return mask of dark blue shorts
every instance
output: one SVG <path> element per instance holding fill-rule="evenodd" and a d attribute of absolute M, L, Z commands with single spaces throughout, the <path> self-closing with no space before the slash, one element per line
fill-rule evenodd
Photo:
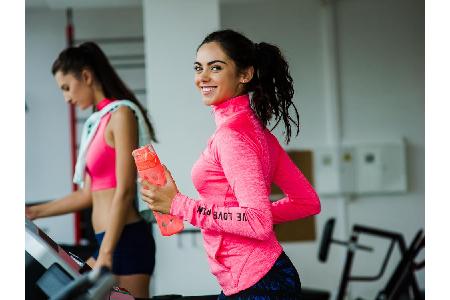
<path fill-rule="evenodd" d="M 135 223 L 125 225 L 119 240 L 116 246 L 113 256 L 113 273 L 117 275 L 146 274 L 152 275 L 155 264 L 155 242 L 152 234 L 151 225 L 142 220 Z M 105 232 L 96 234 L 98 245 L 101 245 Z M 92 256 L 96 259 L 98 258 L 99 247 Z"/>
<path fill-rule="evenodd" d="M 238 300 L 295 300 L 300 299 L 301 289 L 301 284 L 298 273 L 294 266 L 286 254 L 283 251 L 282 253 L 268 273 L 255 284 L 249 288 L 238 293 L 228 296 L 226 296 L 222 291 L 217 300 L 231 299 Z"/>

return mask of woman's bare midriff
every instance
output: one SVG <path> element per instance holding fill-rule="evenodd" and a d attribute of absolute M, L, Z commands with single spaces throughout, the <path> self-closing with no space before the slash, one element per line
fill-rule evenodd
<path fill-rule="evenodd" d="M 110 211 L 112 204 L 113 197 L 116 189 L 114 188 L 92 192 L 93 203 L 92 204 L 92 225 L 95 232 L 96 233 L 104 232 L 107 228 L 110 221 Z M 128 208 L 125 219 L 125 224 L 135 223 L 140 220 L 140 216 L 133 205 L 133 202 L 130 202 L 129 210 Z"/>

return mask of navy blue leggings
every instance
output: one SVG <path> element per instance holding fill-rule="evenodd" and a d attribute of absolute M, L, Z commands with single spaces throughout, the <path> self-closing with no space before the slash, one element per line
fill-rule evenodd
<path fill-rule="evenodd" d="M 152 234 L 151 225 L 142 220 L 137 222 L 125 225 L 119 240 L 116 246 L 113 256 L 113 273 L 117 275 L 148 274 L 152 276 L 155 264 L 155 242 Z M 101 245 L 105 232 L 96 234 L 97 243 Z M 96 260 L 98 257 L 98 248 L 93 255 Z"/>
<path fill-rule="evenodd" d="M 282 253 L 268 273 L 255 284 L 249 288 L 238 293 L 228 296 L 226 296 L 222 291 L 217 300 L 224 300 L 228 299 L 239 300 L 293 300 L 300 299 L 301 289 L 301 284 L 298 273 L 294 266 L 286 254 L 283 251 Z"/>

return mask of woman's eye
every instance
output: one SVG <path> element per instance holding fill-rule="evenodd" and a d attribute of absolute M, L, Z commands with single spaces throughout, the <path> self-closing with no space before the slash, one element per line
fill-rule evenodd
<path fill-rule="evenodd" d="M 223 69 L 219 66 L 215 65 L 216 66 L 212 66 L 211 69 L 213 71 L 218 71 Z"/>
<path fill-rule="evenodd" d="M 194 67 L 194 71 L 199 72 L 203 69 L 199 66 L 197 65 L 195 66 Z"/>

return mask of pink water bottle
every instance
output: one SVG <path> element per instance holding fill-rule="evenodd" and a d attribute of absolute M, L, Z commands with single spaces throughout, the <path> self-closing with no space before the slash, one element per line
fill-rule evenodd
<path fill-rule="evenodd" d="M 140 178 L 153 184 L 161 186 L 166 184 L 165 171 L 152 145 L 149 144 L 137 149 L 132 152 L 138 172 Z M 183 222 L 181 218 L 168 214 L 164 214 L 157 212 L 153 212 L 154 215 L 161 233 L 164 236 L 169 236 L 177 233 L 183 230 L 184 228 Z"/>

